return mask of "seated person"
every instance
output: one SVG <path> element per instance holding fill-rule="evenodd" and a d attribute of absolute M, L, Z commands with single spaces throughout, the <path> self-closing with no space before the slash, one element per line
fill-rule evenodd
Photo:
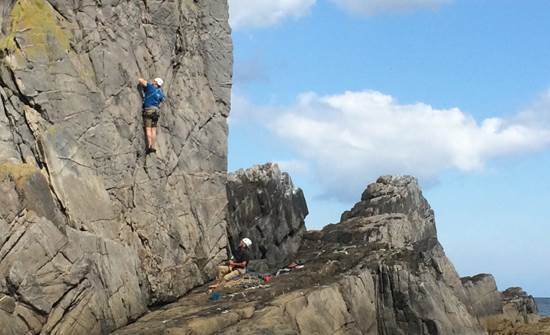
<path fill-rule="evenodd" d="M 252 244 L 252 241 L 248 238 L 244 238 L 240 241 L 238 249 L 234 253 L 234 258 L 228 261 L 228 265 L 222 265 L 218 266 L 217 283 L 209 287 L 211 288 L 215 288 L 219 286 L 222 282 L 231 280 L 242 274 L 246 273 L 246 268 L 250 259 L 249 254 L 249 248 Z"/>

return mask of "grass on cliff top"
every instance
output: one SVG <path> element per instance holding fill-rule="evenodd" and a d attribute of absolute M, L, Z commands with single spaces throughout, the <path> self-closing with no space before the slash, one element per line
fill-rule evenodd
<path fill-rule="evenodd" d="M 12 52 L 17 51 L 18 47 L 15 40 L 16 37 L 23 39 L 24 43 L 21 50 L 29 57 L 38 56 L 46 54 L 51 47 L 49 44 L 53 42 L 58 44 L 58 46 L 66 50 L 70 47 L 70 35 L 61 27 L 59 17 L 49 3 L 45 0 L 17 0 L 10 14 L 10 20 L 11 20 L 9 32 L 0 41 L 0 48 Z"/>

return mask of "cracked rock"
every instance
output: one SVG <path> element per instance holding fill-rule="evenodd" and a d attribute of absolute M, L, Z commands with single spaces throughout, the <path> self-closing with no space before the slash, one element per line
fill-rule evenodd
<path fill-rule="evenodd" d="M 134 320 L 152 305 L 173 301 L 214 275 L 216 265 L 227 257 L 226 214 L 227 119 L 230 104 L 232 49 L 226 1 L 177 1 L 15 0 L 0 2 L 0 197 L 0 318 L 0 334 L 105 334 Z M 142 96 L 136 82 L 139 77 L 149 78 L 164 78 L 167 102 L 162 106 L 156 155 L 146 156 L 141 113 Z"/>
<path fill-rule="evenodd" d="M 290 177 L 287 173 L 281 171 L 276 164 L 268 163 L 232 173 L 228 176 L 227 192 L 229 201 L 229 215 L 228 232 L 232 250 L 236 250 L 241 238 L 248 237 L 253 241 L 250 252 L 252 259 L 265 261 L 269 268 L 286 265 L 292 260 L 301 244 L 305 228 L 304 220 L 308 213 L 306 202 L 302 190 L 294 186 Z"/>

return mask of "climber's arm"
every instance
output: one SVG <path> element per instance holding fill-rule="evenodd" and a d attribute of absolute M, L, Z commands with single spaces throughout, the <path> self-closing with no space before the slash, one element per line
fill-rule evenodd
<path fill-rule="evenodd" d="M 147 81 L 145 79 L 141 78 L 139 78 L 138 81 L 140 85 L 145 87 L 147 85 Z"/>
<path fill-rule="evenodd" d="M 246 268 L 248 262 L 246 261 L 241 262 L 237 262 L 232 260 L 229 261 L 229 266 L 232 268 Z"/>

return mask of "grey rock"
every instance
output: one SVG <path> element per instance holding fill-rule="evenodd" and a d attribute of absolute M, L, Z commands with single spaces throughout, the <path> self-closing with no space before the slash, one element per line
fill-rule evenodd
<path fill-rule="evenodd" d="M 13 313 L 15 309 L 16 303 L 15 299 L 13 297 L 6 295 L 1 295 L 0 298 L 0 309 L 8 313 Z"/>
<path fill-rule="evenodd" d="M 3 325 L 0 328 L 0 335 L 12 335 L 29 334 L 29 327 L 25 324 L 24 320 L 10 313 L 0 310 L 0 325 Z"/>
<path fill-rule="evenodd" d="M 22 304 L 17 304 L 14 313 L 18 317 L 23 320 L 25 324 L 29 329 L 32 334 L 37 334 L 41 331 L 43 322 L 44 322 L 44 318 L 36 313 L 30 308 Z"/>
<path fill-rule="evenodd" d="M 410 176 L 397 177 L 393 176 L 383 176 L 378 179 L 376 183 L 371 183 L 363 193 L 360 201 L 350 210 L 342 213 L 341 222 L 345 225 L 340 225 L 337 230 L 345 234 L 347 226 L 354 226 L 358 221 L 369 220 L 368 224 L 360 223 L 355 227 L 349 232 L 357 233 L 356 228 L 363 232 L 363 230 L 371 230 L 373 234 L 368 231 L 348 237 L 351 238 L 361 238 L 369 242 L 383 243 L 390 247 L 400 247 L 420 241 L 436 238 L 436 229 L 433 211 L 424 197 L 415 178 Z M 348 238 L 340 235 L 340 238 Z"/>
<path fill-rule="evenodd" d="M 485 315 L 479 319 L 490 334 L 500 335 L 511 334 L 546 334 L 548 331 L 548 324 L 538 313 L 537 306 L 533 297 L 528 294 L 518 287 L 513 287 L 507 289 L 501 293 L 499 292 L 500 298 L 499 300 L 500 310 L 496 313 Z"/>
<path fill-rule="evenodd" d="M 227 334 L 264 334 L 272 332 L 276 334 L 317 334 L 321 335 L 344 334 L 363 334 L 368 335 L 377 334 L 377 326 L 375 301 L 371 299 L 375 289 L 372 279 L 368 273 L 357 276 L 349 276 L 340 281 L 328 286 L 322 287 L 307 293 L 299 292 L 283 295 L 274 300 L 269 308 L 256 312 L 255 317 L 242 321 L 224 331 Z"/>
<path fill-rule="evenodd" d="M 370 270 L 376 284 L 377 309 L 379 324 L 379 334 L 481 334 L 485 333 L 475 316 L 471 314 L 466 292 L 455 269 L 446 256 L 437 239 L 434 214 L 422 193 L 415 178 L 407 176 L 403 177 L 385 176 L 368 186 L 361 199 L 351 210 L 344 213 L 340 223 L 324 227 L 321 239 L 326 242 L 348 245 L 364 245 L 372 250 L 359 263 Z"/>
<path fill-rule="evenodd" d="M 243 301 L 221 302 L 217 305 L 206 303 L 204 295 L 194 293 L 174 305 L 168 306 L 149 315 L 128 326 L 113 333 L 115 335 L 191 334 L 282 334 L 361 334 L 372 335 L 377 334 L 376 303 L 372 298 L 375 291 L 375 285 L 370 275 L 366 272 L 360 275 L 348 276 L 331 284 L 314 289 L 304 289 L 281 294 L 266 301 L 259 299 L 251 301 Z M 250 290 L 247 295 L 254 294 Z"/>
<path fill-rule="evenodd" d="M 300 246 L 305 228 L 304 220 L 308 213 L 306 202 L 302 190 L 294 186 L 290 177 L 287 173 L 281 171 L 276 164 L 269 163 L 262 165 L 258 165 L 246 170 L 242 169 L 230 174 L 227 181 L 228 207 L 228 235 L 233 251 L 237 248 L 240 239 L 247 237 L 253 241 L 251 248 L 251 259 L 264 259 L 268 267 L 272 268 L 283 265 L 294 257 Z"/>
<path fill-rule="evenodd" d="M 507 302 L 514 301 L 520 301 L 523 306 L 524 304 L 526 313 L 534 313 L 534 314 L 538 313 L 538 308 L 533 296 L 527 294 L 522 288 L 518 287 L 511 287 L 502 292 L 503 299 Z"/>
<path fill-rule="evenodd" d="M 1 334 L 22 334 L 29 331 L 46 334 L 103 334 L 126 324 L 145 312 L 150 305 L 172 301 L 214 276 L 216 265 L 227 257 L 226 213 L 227 119 L 230 107 L 232 55 L 227 1 L 152 1 L 40 0 L 40 1 L 0 1 L 0 193 L 0 296 L 7 297 L 0 312 Z M 153 78 L 157 76 L 164 78 L 167 101 L 162 107 L 156 156 L 145 156 L 141 111 L 142 96 L 136 85 L 138 77 Z M 15 299 L 17 303 L 13 310 L 9 299 Z"/>
<path fill-rule="evenodd" d="M 474 314 L 478 317 L 484 317 L 492 315 L 501 314 L 503 311 L 502 301 L 503 297 L 497 288 L 496 282 L 493 276 L 489 274 L 479 274 L 472 277 L 465 277 L 461 278 L 462 283 L 466 291 L 469 303 Z"/>
<path fill-rule="evenodd" d="M 321 231 L 307 232 L 297 256 L 305 261 L 305 268 L 273 278 L 268 288 L 244 291 L 221 291 L 222 297 L 219 303 L 204 303 L 204 296 L 196 291 L 173 305 L 146 316 L 115 334 L 193 333 L 190 329 L 200 334 L 375 334 L 382 335 L 419 334 L 423 335 L 448 334 L 472 335 L 487 334 L 470 308 L 467 292 L 450 261 L 446 257 L 437 239 L 433 212 L 423 197 L 415 179 L 410 177 L 385 177 L 368 187 L 361 202 L 344 215 L 340 223 L 326 227 Z M 251 305 L 255 308 L 253 314 L 245 319 L 237 311 Z"/>
<path fill-rule="evenodd" d="M 14 218 L 0 208 L 0 216 L 13 218 L 1 233 L 8 237 L 0 246 L 0 292 L 9 297 L 16 297 L 18 302 L 12 313 L 12 322 L 22 317 L 33 332 L 55 333 L 65 334 L 89 332 L 98 334 L 122 326 L 145 312 L 149 292 L 142 290 L 140 282 L 140 262 L 137 254 L 120 243 L 70 228 L 62 229 L 45 216 L 40 216 L 31 209 L 23 207 L 24 200 L 20 200 L 22 210 Z M 5 172 L 2 183 L 4 189 L 8 189 L 4 184 L 12 185 L 18 192 L 22 187 L 27 193 L 35 189 L 34 196 L 42 194 L 41 204 L 50 204 L 54 201 L 45 180 L 36 181 L 44 176 L 28 167 L 18 170 L 13 167 L 11 172 Z"/>
<path fill-rule="evenodd" d="M 520 287 L 512 287 L 502 291 L 503 301 L 503 309 L 506 316 L 514 322 L 521 323 L 530 323 L 534 316 L 538 315 L 538 308 L 533 296 L 529 295 Z"/>

